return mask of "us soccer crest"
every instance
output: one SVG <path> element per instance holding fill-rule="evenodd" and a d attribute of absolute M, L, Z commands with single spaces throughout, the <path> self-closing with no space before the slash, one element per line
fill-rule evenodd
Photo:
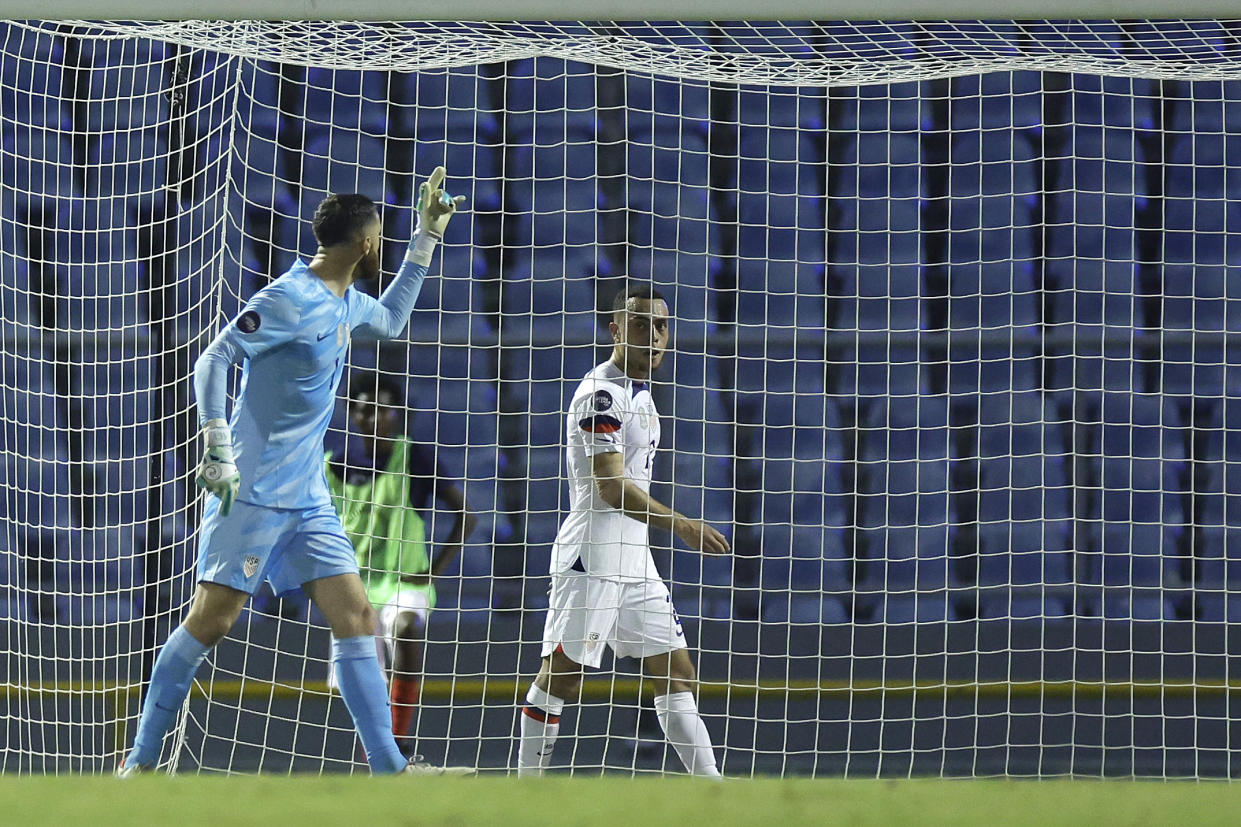
<path fill-rule="evenodd" d="M 247 578 L 252 577 L 257 573 L 260 562 L 259 557 L 255 555 L 247 555 L 244 560 L 243 567 L 244 573 Z"/>

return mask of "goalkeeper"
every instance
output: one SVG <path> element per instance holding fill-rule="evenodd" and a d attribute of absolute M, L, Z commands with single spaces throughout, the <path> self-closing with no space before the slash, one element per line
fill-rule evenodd
<path fill-rule="evenodd" d="M 393 733 L 401 744 L 408 736 L 413 715 L 419 701 L 427 618 L 436 601 L 433 578 L 440 576 L 460 553 L 478 518 L 468 508 L 462 489 L 449 480 L 428 446 L 409 440 L 404 434 L 404 394 L 399 384 L 389 377 L 369 371 L 356 374 L 349 385 L 348 418 L 362 438 L 362 455 L 346 457 L 344 450 L 326 455 L 326 475 L 334 503 L 355 549 L 363 581 L 377 616 L 389 666 Z M 433 496 L 455 514 L 454 522 L 433 564 L 428 553 L 427 518 Z"/>
<path fill-rule="evenodd" d="M 210 492 L 201 527 L 196 592 L 187 615 L 167 640 L 154 664 L 133 747 L 117 771 L 123 777 L 154 766 L 197 670 L 209 650 L 229 631 L 249 598 L 265 579 L 277 595 L 303 589 L 328 621 L 332 635 L 332 657 L 339 688 L 359 734 L 373 774 L 443 772 L 438 768 L 406 761 L 392 735 L 388 695 L 374 644 L 375 615 L 362 584 L 354 552 L 330 499 L 323 468 L 322 447 L 352 332 L 381 339 L 396 337 L 405 328 L 436 247 L 463 197 L 451 198 L 442 191 L 446 172 L 439 166 L 419 188 L 418 225 L 397 276 L 377 300 L 353 288 L 355 279 L 379 277 L 381 223 L 376 205 L 364 195 L 331 195 L 318 206 L 312 224 L 319 247 L 309 264 L 299 261 L 286 273 L 259 291 L 203 352 L 194 368 L 194 383 L 205 445 L 196 483 Z M 237 363 L 243 364 L 242 384 L 230 421 L 224 418 L 229 375 Z"/>

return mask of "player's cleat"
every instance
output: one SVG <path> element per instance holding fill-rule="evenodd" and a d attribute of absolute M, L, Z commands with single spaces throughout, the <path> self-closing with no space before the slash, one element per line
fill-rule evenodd
<path fill-rule="evenodd" d="M 151 768 L 147 766 L 137 764 L 128 766 L 123 763 L 116 768 L 114 775 L 118 779 L 125 780 L 149 772 Z"/>
<path fill-rule="evenodd" d="M 460 766 L 437 766 L 421 760 L 422 755 L 413 755 L 403 771 L 404 774 L 423 776 L 468 776 L 477 774 L 474 768 Z"/>

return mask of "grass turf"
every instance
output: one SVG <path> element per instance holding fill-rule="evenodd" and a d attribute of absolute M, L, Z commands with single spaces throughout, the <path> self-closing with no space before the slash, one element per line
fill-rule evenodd
<path fill-rule="evenodd" d="M 739 824 L 921 824 L 984 825 L 1236 823 L 1241 787 L 1223 783 L 1101 781 L 909 780 L 733 780 L 721 785 L 688 779 L 553 777 L 527 782 L 505 777 L 458 779 L 334 777 L 186 777 L 147 776 L 122 782 L 108 777 L 9 777 L 0 777 L 0 822 L 11 824 L 178 824 L 367 827 L 374 825 L 586 825 L 590 826 L 671 824 L 700 827 Z"/>

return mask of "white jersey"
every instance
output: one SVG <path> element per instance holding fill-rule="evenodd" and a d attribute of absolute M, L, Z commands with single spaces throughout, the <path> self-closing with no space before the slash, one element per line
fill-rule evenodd
<path fill-rule="evenodd" d="M 610 361 L 588 372 L 573 394 L 566 422 L 566 451 L 571 504 L 569 513 L 561 526 L 553 546 L 551 573 L 582 571 L 595 577 L 624 581 L 660 579 L 650 553 L 648 526 L 602 501 L 592 474 L 591 456 L 602 453 L 623 453 L 625 478 L 649 493 L 655 451 L 660 441 L 660 423 L 648 385 L 631 379 Z"/>

